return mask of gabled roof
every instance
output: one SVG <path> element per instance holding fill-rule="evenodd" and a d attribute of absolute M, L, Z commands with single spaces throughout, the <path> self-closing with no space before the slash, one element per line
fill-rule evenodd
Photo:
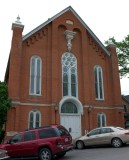
<path fill-rule="evenodd" d="M 104 52 L 105 53 L 109 56 L 110 56 L 110 53 L 105 47 L 102 43 L 92 31 L 87 25 L 75 11 L 70 5 L 69 7 L 68 7 L 57 14 L 51 18 L 50 18 L 45 22 L 40 25 L 24 36 L 23 37 L 23 41 L 25 40 L 33 34 L 37 32 L 37 31 L 41 29 L 48 24 L 63 14 L 68 11 L 71 11 L 76 17 L 80 22 L 86 29 L 91 36 L 102 49 Z"/>

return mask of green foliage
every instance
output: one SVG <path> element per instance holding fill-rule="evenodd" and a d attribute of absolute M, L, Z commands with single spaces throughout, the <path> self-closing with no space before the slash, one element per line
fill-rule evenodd
<path fill-rule="evenodd" d="M 5 123 L 7 114 L 7 110 L 11 107 L 11 101 L 8 97 L 8 88 L 6 83 L 5 82 L 1 82 L 0 80 L 0 131 L 2 131 L 3 124 Z"/>
<path fill-rule="evenodd" d="M 110 38 L 108 39 L 110 40 L 105 41 L 105 44 L 115 44 L 116 46 L 116 50 L 118 58 L 119 71 L 120 73 L 121 78 L 129 75 L 129 36 L 128 34 L 126 38 L 125 36 L 125 39 L 120 42 L 117 42 L 114 37 Z"/>

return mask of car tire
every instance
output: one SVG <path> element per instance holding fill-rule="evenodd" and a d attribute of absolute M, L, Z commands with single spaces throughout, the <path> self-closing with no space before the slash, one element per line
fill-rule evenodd
<path fill-rule="evenodd" d="M 122 142 L 121 139 L 117 138 L 112 139 L 112 142 L 111 143 L 113 147 L 118 148 L 122 146 Z"/>
<path fill-rule="evenodd" d="M 51 149 L 46 148 L 42 148 L 39 153 L 39 156 L 40 160 L 51 160 L 52 158 L 52 154 L 50 150 Z"/>
<path fill-rule="evenodd" d="M 84 149 L 84 142 L 82 141 L 77 141 L 76 146 L 77 149 Z"/>

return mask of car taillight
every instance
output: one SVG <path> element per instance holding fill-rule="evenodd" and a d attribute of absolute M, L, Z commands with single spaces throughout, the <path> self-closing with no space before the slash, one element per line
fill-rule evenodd
<path fill-rule="evenodd" d="M 56 141 L 56 145 L 62 145 L 62 143 L 61 139 L 58 138 Z"/>
<path fill-rule="evenodd" d="M 72 138 L 70 137 L 66 137 L 65 140 L 65 142 L 72 142 Z"/>
<path fill-rule="evenodd" d="M 125 135 L 129 135 L 129 132 L 126 132 Z"/>

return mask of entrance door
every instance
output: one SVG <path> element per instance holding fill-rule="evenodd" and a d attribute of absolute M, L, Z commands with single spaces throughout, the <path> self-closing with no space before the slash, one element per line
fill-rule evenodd
<path fill-rule="evenodd" d="M 83 109 L 81 104 L 79 100 L 74 97 L 65 97 L 61 100 L 60 105 L 60 121 L 61 125 L 65 126 L 67 128 L 71 135 L 73 139 L 77 138 L 81 136 L 81 114 L 83 113 Z"/>
<path fill-rule="evenodd" d="M 70 133 L 73 139 L 77 138 L 77 137 L 81 136 L 81 116 L 80 115 L 76 115 L 72 114 L 74 115 L 61 115 L 61 125 L 65 126 L 66 128 Z"/>

